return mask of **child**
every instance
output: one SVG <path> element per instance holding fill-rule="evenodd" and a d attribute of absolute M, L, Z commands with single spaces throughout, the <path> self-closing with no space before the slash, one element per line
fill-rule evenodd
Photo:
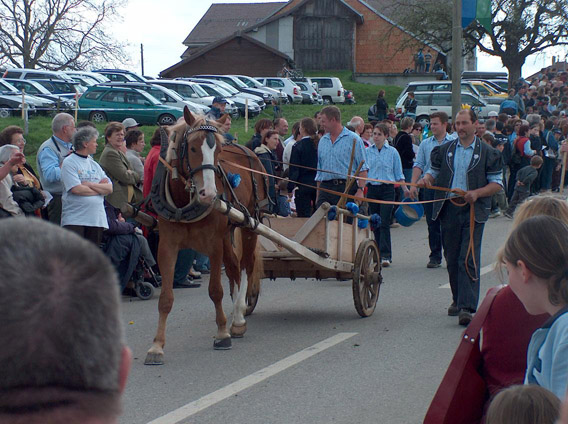
<path fill-rule="evenodd" d="M 495 397 L 491 403 L 486 416 L 485 424 L 554 424 L 559 415 L 560 405 L 560 400 L 550 391 L 538 386 L 530 385 L 516 385 L 508 388 L 502 391 Z"/>
<path fill-rule="evenodd" d="M 287 188 L 289 180 L 287 178 L 282 180 L 278 184 L 279 188 L 279 192 L 277 195 L 277 214 L 283 217 L 287 217 L 291 215 L 291 207 L 290 202 L 292 197 L 288 195 L 288 190 Z"/>
<path fill-rule="evenodd" d="M 504 246 L 498 253 L 497 262 L 501 268 L 505 264 L 509 277 L 509 286 L 522 303 L 528 313 L 532 315 L 547 313 L 551 315 L 544 325 L 533 333 L 527 352 L 527 367 L 525 375 L 525 384 L 536 384 L 549 390 L 559 397 L 565 397 L 568 381 L 568 242 L 568 225 L 551 216 L 540 215 L 528 219 L 520 223 L 512 232 Z"/>
<path fill-rule="evenodd" d="M 507 218 L 511 219 L 513 218 L 513 214 L 517 206 L 525 200 L 530 195 L 530 185 L 534 182 L 538 175 L 538 170 L 542 165 L 543 161 L 540 156 L 533 156 L 529 165 L 522 168 L 517 172 L 516 180 L 517 179 L 509 207 L 504 214 Z"/>
<path fill-rule="evenodd" d="M 495 218 L 501 216 L 501 210 L 505 210 L 507 207 L 507 200 L 505 191 L 502 187 L 500 191 L 492 196 L 491 209 L 490 218 Z M 483 141 L 491 143 L 492 147 L 500 152 L 501 159 L 503 167 L 503 181 L 506 181 L 505 176 L 504 155 L 503 152 L 505 147 L 505 143 L 509 143 L 506 139 L 499 137 L 495 137 L 487 133 L 482 136 Z"/>

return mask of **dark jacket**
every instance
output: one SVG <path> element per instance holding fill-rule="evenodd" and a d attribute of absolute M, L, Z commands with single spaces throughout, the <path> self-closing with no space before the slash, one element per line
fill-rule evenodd
<path fill-rule="evenodd" d="M 108 229 L 104 231 L 104 235 L 107 236 L 130 234 L 134 234 L 135 227 L 133 223 L 119 221 L 118 218 L 120 211 L 105 200 L 104 204 L 106 216 L 107 217 Z"/>
<path fill-rule="evenodd" d="M 414 158 L 415 154 L 414 154 L 412 138 L 409 134 L 403 131 L 399 131 L 395 138 L 393 143 L 399 154 L 401 159 L 403 169 L 412 169 L 413 167 Z"/>
<path fill-rule="evenodd" d="M 268 149 L 267 145 L 261 145 L 255 149 L 254 152 L 260 160 L 265 169 L 267 174 L 272 175 L 275 175 L 274 167 L 273 164 L 276 159 L 276 157 L 274 153 Z M 268 193 L 270 200 L 270 212 L 275 213 L 276 197 L 275 179 L 271 176 L 268 179 Z"/>
<path fill-rule="evenodd" d="M 489 184 L 488 175 L 502 175 L 502 169 L 500 152 L 482 141 L 476 136 L 474 142 L 475 143 L 473 155 L 467 171 L 467 176 L 468 190 L 473 190 L 481 188 Z M 431 168 L 440 172 L 434 183 L 435 186 L 450 188 L 454 174 L 454 165 L 455 151 L 459 138 L 434 148 L 431 155 Z M 480 197 L 475 203 L 475 220 L 479 223 L 484 223 L 488 219 L 491 206 L 491 196 L 487 197 Z M 432 218 L 434 221 L 438 217 L 444 202 L 436 202 L 433 206 L 433 211 Z M 435 192 L 435 199 L 441 199 L 448 198 L 450 193 L 437 190 Z"/>
<path fill-rule="evenodd" d="M 299 165 L 316 169 L 317 167 L 318 158 L 317 153 L 317 148 L 311 137 L 304 137 L 293 145 L 290 159 L 289 174 L 288 192 L 291 192 L 296 186 L 295 182 L 310 185 L 316 187 L 316 182 L 315 181 L 316 171 L 294 166 L 295 165 Z M 304 186 L 298 186 L 302 189 L 308 189 Z"/>
<path fill-rule="evenodd" d="M 524 185 L 516 185 L 514 189 L 519 192 L 526 193 L 530 192 L 531 184 L 534 182 L 538 175 L 538 170 L 529 165 L 520 169 L 517 173 L 516 177 L 517 181 L 522 183 Z"/>
<path fill-rule="evenodd" d="M 251 150 L 253 151 L 258 147 L 262 144 L 261 143 L 262 138 L 260 134 L 255 134 L 251 139 L 245 146 Z"/>
<path fill-rule="evenodd" d="M 384 98 L 385 97 L 378 97 L 376 102 L 377 110 L 377 114 L 383 114 L 386 116 L 388 109 L 388 104 Z"/>
<path fill-rule="evenodd" d="M 211 106 L 210 110 L 207 114 L 206 117 L 209 119 L 217 120 L 221 118 L 222 115 L 220 109 L 214 106 Z"/>

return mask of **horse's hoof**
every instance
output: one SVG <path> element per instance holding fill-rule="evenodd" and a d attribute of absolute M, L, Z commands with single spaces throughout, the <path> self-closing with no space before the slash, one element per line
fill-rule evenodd
<path fill-rule="evenodd" d="M 229 337 L 224 339 L 218 340 L 216 339 L 214 342 L 214 349 L 217 350 L 229 350 L 233 347 L 232 346 L 231 338 Z"/>
<path fill-rule="evenodd" d="M 146 365 L 163 365 L 164 363 L 163 359 L 164 355 L 163 353 L 158 353 L 148 352 L 144 363 Z"/>
<path fill-rule="evenodd" d="M 241 326 L 238 326 L 234 324 L 233 323 L 230 329 L 230 333 L 232 338 L 242 338 L 246 332 L 247 328 L 246 323 Z"/>

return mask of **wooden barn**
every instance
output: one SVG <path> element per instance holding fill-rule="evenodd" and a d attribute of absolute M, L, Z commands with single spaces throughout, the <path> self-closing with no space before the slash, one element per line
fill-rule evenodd
<path fill-rule="evenodd" d="M 414 69 L 414 56 L 418 49 L 429 50 L 435 60 L 440 52 L 417 39 L 382 11 L 391 10 L 390 14 L 395 15 L 391 4 L 383 0 L 291 0 L 286 3 L 213 4 L 184 41 L 187 49 L 182 56 L 182 61 L 159 74 L 165 77 L 211 72 L 220 57 L 225 56 L 225 66 L 231 68 L 221 71 L 217 68 L 216 73 L 244 73 L 240 69 L 246 68 L 246 74 L 251 76 L 274 75 L 286 63 L 292 63 L 304 70 L 351 70 L 357 73 L 381 74 L 402 73 L 406 68 Z M 215 30 L 224 35 L 220 41 L 211 39 Z M 233 47 L 240 40 L 239 48 L 232 50 L 226 46 L 229 41 Z M 244 49 L 250 46 L 251 51 L 246 55 Z M 273 61 L 279 60 L 279 66 L 274 67 Z M 277 59 L 276 51 L 282 55 Z M 267 65 L 261 62 L 268 60 Z M 272 70 L 268 74 L 267 67 Z"/>

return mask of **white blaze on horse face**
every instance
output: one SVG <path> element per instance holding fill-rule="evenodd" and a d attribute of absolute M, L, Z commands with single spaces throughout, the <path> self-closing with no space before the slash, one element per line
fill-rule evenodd
<path fill-rule="evenodd" d="M 215 172 L 211 169 L 202 169 L 203 182 L 203 186 L 199 192 L 200 201 L 207 203 L 209 203 L 213 200 L 217 193 L 215 182 Z M 216 147 L 216 143 L 211 148 L 205 139 L 201 147 L 203 159 L 202 165 L 214 165 L 214 155 Z"/>

